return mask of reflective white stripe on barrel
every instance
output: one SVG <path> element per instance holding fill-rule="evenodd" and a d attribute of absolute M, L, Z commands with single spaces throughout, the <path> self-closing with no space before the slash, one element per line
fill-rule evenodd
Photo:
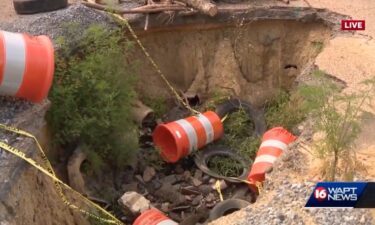
<path fill-rule="evenodd" d="M 162 221 L 158 223 L 156 224 L 158 225 L 177 225 L 179 224 L 169 219 L 167 220 Z"/>
<path fill-rule="evenodd" d="M 22 83 L 25 70 L 26 54 L 25 46 L 25 42 L 22 34 L 18 34 L 2 31 L 3 36 L 4 40 L 5 58 L 3 80 L 0 86 L 0 94 L 9 95 L 15 95 L 18 91 Z"/>
<path fill-rule="evenodd" d="M 212 125 L 210 121 L 207 117 L 202 114 L 199 114 L 197 118 L 204 128 L 206 135 L 206 144 L 213 142 L 214 138 L 214 130 Z"/>
<path fill-rule="evenodd" d="M 175 121 L 177 123 L 183 128 L 186 133 L 187 134 L 190 146 L 189 147 L 189 153 L 190 153 L 198 149 L 198 138 L 196 132 L 194 128 L 189 122 L 184 119 L 179 120 Z"/>
<path fill-rule="evenodd" d="M 268 140 L 261 143 L 260 148 L 265 147 L 273 147 L 278 148 L 284 151 L 287 149 L 287 145 L 284 143 L 280 141 L 276 140 Z"/>
<path fill-rule="evenodd" d="M 267 163 L 271 163 L 271 164 L 275 162 L 277 158 L 277 157 L 270 155 L 259 155 L 261 156 L 257 156 L 253 164 L 255 165 L 257 163 L 263 162 Z"/>

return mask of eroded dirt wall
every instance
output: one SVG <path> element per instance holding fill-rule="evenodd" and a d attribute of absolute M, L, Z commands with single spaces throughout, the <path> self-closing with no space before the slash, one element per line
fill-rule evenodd
<path fill-rule="evenodd" d="M 33 168 L 23 161 L 8 153 L 0 150 L 0 225 L 84 225 L 88 224 L 84 218 L 79 213 L 71 211 L 61 200 L 54 187 L 53 183 L 50 179 Z M 35 135 L 40 139 L 42 134 L 42 128 L 45 124 L 44 117 L 45 112 L 48 106 L 42 104 L 33 106 L 13 120 L 12 126 L 18 127 Z M 32 139 L 22 137 L 6 133 L 9 144 L 25 152 L 27 156 L 32 158 L 42 165 L 42 161 L 40 157 L 35 144 Z M 71 200 L 75 202 L 76 198 Z"/>
<path fill-rule="evenodd" d="M 280 88 L 290 88 L 294 80 L 308 62 L 314 59 L 330 36 L 330 29 L 323 24 L 315 23 L 306 23 L 291 21 L 271 20 L 267 21 L 253 21 L 238 27 L 227 27 L 204 30 L 185 30 L 153 32 L 149 35 L 143 35 L 142 40 L 151 55 L 175 87 L 180 90 L 197 92 L 203 96 L 219 92 L 228 92 L 259 105 L 274 94 Z M 150 96 L 169 96 L 169 91 L 145 57 L 138 54 L 137 58 L 141 59 L 139 88 L 141 93 Z"/>

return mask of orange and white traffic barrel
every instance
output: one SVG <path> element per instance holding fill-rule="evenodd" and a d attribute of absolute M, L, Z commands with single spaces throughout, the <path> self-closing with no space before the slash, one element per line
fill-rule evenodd
<path fill-rule="evenodd" d="M 134 222 L 133 225 L 177 225 L 179 224 L 170 219 L 161 212 L 158 210 L 154 208 L 148 210 L 143 212 Z"/>
<path fill-rule="evenodd" d="M 207 111 L 205 113 L 179 120 L 170 123 L 157 125 L 153 133 L 153 141 L 155 145 L 160 148 L 162 158 L 168 162 L 175 162 L 208 144 L 222 137 L 224 133 L 223 125 L 219 116 L 215 112 Z"/>
<path fill-rule="evenodd" d="M 26 34 L 14 33 L 3 31 L 0 30 L 0 95 L 13 96 L 23 98 L 36 103 L 40 102 L 47 97 L 50 88 L 52 83 L 54 71 L 54 49 L 51 40 L 46 36 L 30 36 Z"/>
<path fill-rule="evenodd" d="M 265 173 L 268 168 L 272 167 L 274 163 L 277 159 L 283 152 L 287 150 L 288 144 L 292 143 L 297 138 L 285 129 L 281 127 L 276 127 L 269 130 L 263 135 L 262 142 L 260 146 L 255 159 L 253 163 L 249 174 L 247 179 L 250 183 L 249 186 L 254 192 L 258 192 L 257 183 L 262 183 L 265 179 Z"/>

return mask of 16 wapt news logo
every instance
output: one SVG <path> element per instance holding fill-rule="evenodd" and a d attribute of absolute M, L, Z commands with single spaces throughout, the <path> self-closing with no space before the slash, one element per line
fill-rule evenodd
<path fill-rule="evenodd" d="M 375 208 L 375 182 L 319 182 L 314 189 L 310 197 L 307 202 L 305 207 L 318 207 L 333 208 L 337 207 L 354 208 Z"/>

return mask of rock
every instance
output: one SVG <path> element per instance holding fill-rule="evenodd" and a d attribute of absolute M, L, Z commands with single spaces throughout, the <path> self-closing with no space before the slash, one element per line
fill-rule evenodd
<path fill-rule="evenodd" d="M 121 190 L 124 192 L 128 192 L 132 191 L 136 192 L 138 189 L 138 184 L 135 182 L 133 182 L 129 184 L 122 184 L 121 186 Z"/>
<path fill-rule="evenodd" d="M 193 214 L 193 215 L 188 216 L 185 218 L 183 220 L 179 225 L 197 225 L 201 224 L 198 222 L 202 220 L 204 221 L 207 218 L 202 215 Z"/>
<path fill-rule="evenodd" d="M 365 215 L 362 215 L 359 221 L 359 223 L 364 224 L 366 221 Z"/>
<path fill-rule="evenodd" d="M 199 196 L 196 196 L 193 200 L 191 204 L 193 205 L 191 206 L 196 206 L 200 204 L 203 198 L 203 196 L 201 195 L 197 195 Z"/>
<path fill-rule="evenodd" d="M 169 207 L 170 203 L 166 202 L 164 203 L 162 203 L 161 208 L 162 211 L 164 212 L 168 212 L 169 211 Z"/>
<path fill-rule="evenodd" d="M 192 186 L 187 186 L 189 187 L 182 187 L 180 190 L 181 193 L 185 195 L 198 195 L 202 194 L 197 190 L 198 189 Z"/>
<path fill-rule="evenodd" d="M 222 191 L 226 189 L 228 187 L 227 183 L 223 180 L 218 181 L 220 182 L 220 188 Z M 211 188 L 214 190 L 216 190 L 216 183 L 212 185 L 211 184 Z"/>
<path fill-rule="evenodd" d="M 173 185 L 174 184 L 177 182 L 178 182 L 178 180 L 177 176 L 172 174 L 173 175 L 169 175 L 159 180 L 163 183 L 169 183 Z"/>
<path fill-rule="evenodd" d="M 168 217 L 173 220 L 176 221 L 181 221 L 181 217 L 180 217 L 179 213 L 171 212 L 169 212 Z"/>
<path fill-rule="evenodd" d="M 144 182 L 147 182 L 151 181 L 156 174 L 156 172 L 154 168 L 153 167 L 149 167 L 150 166 L 146 167 L 146 168 L 143 173 L 143 178 Z"/>
<path fill-rule="evenodd" d="M 278 213 L 277 217 L 280 221 L 284 221 L 285 219 L 285 215 L 281 214 L 283 213 Z"/>
<path fill-rule="evenodd" d="M 192 176 L 191 177 L 191 172 L 189 171 L 184 171 L 183 174 L 183 178 L 185 181 L 189 181 Z"/>
<path fill-rule="evenodd" d="M 213 208 L 216 204 L 216 202 L 212 201 L 214 202 L 206 203 L 206 207 L 209 208 Z"/>
<path fill-rule="evenodd" d="M 207 203 L 213 202 L 216 198 L 215 197 L 213 193 L 209 193 L 207 197 L 205 199 Z"/>
<path fill-rule="evenodd" d="M 136 175 L 135 177 L 140 183 L 144 184 L 145 183 L 141 175 Z"/>
<path fill-rule="evenodd" d="M 201 170 L 197 169 L 194 174 L 194 178 L 199 179 L 197 180 L 202 180 L 203 172 Z"/>
<path fill-rule="evenodd" d="M 214 184 L 216 181 L 216 179 L 212 178 L 210 180 L 209 178 L 209 183 L 212 184 Z"/>
<path fill-rule="evenodd" d="M 195 178 L 192 178 L 191 181 L 193 185 L 197 187 L 201 185 L 202 183 L 203 182 Z"/>
<path fill-rule="evenodd" d="M 134 214 L 138 214 L 143 212 L 151 207 L 151 205 L 150 201 L 145 198 L 145 197 L 141 195 L 136 192 L 126 192 L 118 201 L 118 203 L 125 209 L 124 211 L 126 212 L 128 210 Z"/>
<path fill-rule="evenodd" d="M 209 194 L 212 190 L 211 186 L 209 185 L 203 185 L 199 186 L 200 193 L 201 192 L 205 195 Z"/>
<path fill-rule="evenodd" d="M 156 118 L 156 122 L 159 126 L 159 124 L 163 124 L 163 122 L 159 117 L 157 120 Z"/>
<path fill-rule="evenodd" d="M 202 182 L 204 183 L 208 183 L 210 179 L 210 176 L 206 175 L 205 174 L 202 178 Z"/>
<path fill-rule="evenodd" d="M 152 183 L 153 190 L 157 190 L 161 188 L 162 184 L 161 182 L 157 180 L 154 180 L 150 183 Z"/>
<path fill-rule="evenodd" d="M 180 166 L 182 165 L 177 165 L 175 169 L 175 172 L 178 174 L 183 174 L 184 173 L 184 169 Z"/>
<path fill-rule="evenodd" d="M 180 194 L 180 193 L 176 187 L 172 185 L 167 183 L 163 183 L 161 188 L 153 194 L 161 200 L 170 202 L 176 204 L 174 205 L 178 205 L 186 201 L 184 195 Z"/>
<path fill-rule="evenodd" d="M 183 205 L 181 206 L 175 207 L 172 209 L 170 210 L 173 212 L 185 210 L 191 208 L 191 206 L 187 205 Z"/>

